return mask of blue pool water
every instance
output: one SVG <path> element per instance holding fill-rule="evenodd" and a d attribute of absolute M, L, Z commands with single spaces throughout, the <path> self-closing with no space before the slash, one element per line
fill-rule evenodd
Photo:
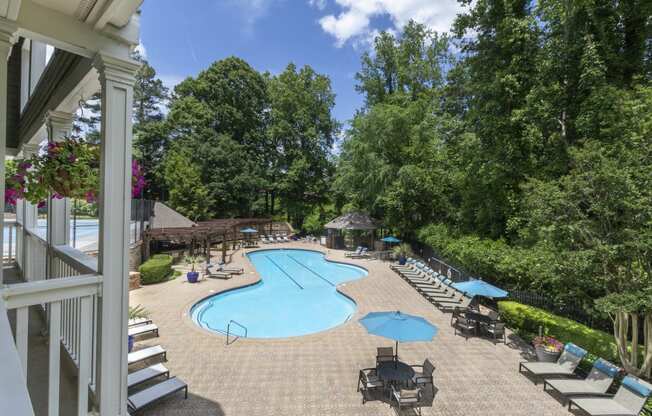
<path fill-rule="evenodd" d="M 348 320 L 356 310 L 354 301 L 336 291 L 337 285 L 366 276 L 367 272 L 359 267 L 325 260 L 324 255 L 316 251 L 289 249 L 258 250 L 247 255 L 263 280 L 254 285 L 226 292 L 204 299 L 193 306 L 191 313 L 193 321 L 199 326 L 217 332 L 226 333 L 227 326 L 231 320 L 247 328 L 247 338 L 276 338 L 298 336 L 319 332 L 336 326 Z M 230 332 L 244 337 L 244 329 L 232 323 Z"/>

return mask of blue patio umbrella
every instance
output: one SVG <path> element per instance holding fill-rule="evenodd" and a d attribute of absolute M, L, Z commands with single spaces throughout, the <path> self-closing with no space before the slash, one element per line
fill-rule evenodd
<path fill-rule="evenodd" d="M 482 296 L 492 298 L 503 298 L 508 296 L 508 292 L 504 290 L 494 286 L 482 280 L 472 280 L 464 282 L 454 283 L 453 282 L 453 286 L 458 290 L 466 293 L 472 296 Z"/>
<path fill-rule="evenodd" d="M 390 311 L 386 312 L 372 312 L 363 317 L 359 321 L 367 330 L 371 334 L 391 339 L 396 341 L 396 354 L 398 351 L 398 342 L 406 342 L 429 341 L 438 333 L 438 328 L 422 317 L 402 313 L 399 311 Z"/>
<path fill-rule="evenodd" d="M 251 234 L 252 233 L 257 233 L 257 230 L 253 228 L 249 227 L 248 227 L 240 230 L 241 233 Z"/>
<path fill-rule="evenodd" d="M 390 236 L 383 238 L 381 241 L 388 243 L 400 243 L 401 241 L 401 240 L 393 236 Z"/>

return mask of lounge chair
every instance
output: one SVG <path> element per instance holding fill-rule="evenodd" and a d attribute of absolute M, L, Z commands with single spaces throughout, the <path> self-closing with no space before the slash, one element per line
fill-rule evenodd
<path fill-rule="evenodd" d="M 152 320 L 148 318 L 142 317 L 141 318 L 137 318 L 129 319 L 128 323 L 128 327 L 151 324 Z"/>
<path fill-rule="evenodd" d="M 349 257 L 353 255 L 359 255 L 363 248 L 362 246 L 358 246 L 355 251 L 350 252 L 346 252 L 344 253 L 345 257 Z"/>
<path fill-rule="evenodd" d="M 348 256 L 351 258 L 365 258 L 369 256 L 367 253 L 368 249 L 367 248 L 363 248 L 359 254 L 355 254 Z"/>
<path fill-rule="evenodd" d="M 537 385 L 537 379 L 539 378 L 551 376 L 572 376 L 576 368 L 582 359 L 588 352 L 572 343 L 567 343 L 564 347 L 563 351 L 556 363 L 534 362 L 523 362 L 519 363 L 519 372 L 523 372 L 524 368 L 529 373 L 534 376 L 534 381 Z"/>
<path fill-rule="evenodd" d="M 187 384 L 177 377 L 172 377 L 160 383 L 156 384 L 128 397 L 127 403 L 129 412 L 138 413 L 144 408 L 177 392 L 184 390 L 186 400 L 188 396 L 188 388 Z"/>
<path fill-rule="evenodd" d="M 457 309 L 465 310 L 471 307 L 473 299 L 465 296 L 460 303 L 441 303 L 436 305 L 440 311 L 445 312 L 452 312 Z"/>
<path fill-rule="evenodd" d="M 212 266 L 207 266 L 204 272 L 204 277 L 215 278 L 225 279 L 229 279 L 232 277 L 232 273 L 218 270 L 216 271 L 211 270 Z"/>
<path fill-rule="evenodd" d="M 151 358 L 158 357 L 162 357 L 162 361 L 166 361 L 166 350 L 160 345 L 156 345 L 156 346 L 145 348 L 128 354 L 128 365 L 144 361 Z"/>
<path fill-rule="evenodd" d="M 581 380 L 573 379 L 546 379 L 544 382 L 544 391 L 549 387 L 563 396 L 567 398 L 569 396 L 606 396 L 607 391 L 620 371 L 620 368 L 601 358 L 594 362 L 593 366 L 587 377 Z"/>
<path fill-rule="evenodd" d="M 221 266 L 219 269 L 220 272 L 223 272 L 233 274 L 243 274 L 244 272 L 244 268 L 237 267 Z"/>
<path fill-rule="evenodd" d="M 397 356 L 394 354 L 393 347 L 378 347 L 377 349 L 376 366 L 385 362 L 392 362 L 396 360 Z"/>
<path fill-rule="evenodd" d="M 410 408 L 415 409 L 418 415 L 421 415 L 421 405 L 422 393 L 420 389 L 408 389 L 398 388 L 393 385 L 391 386 L 390 405 L 397 407 L 397 413 L 400 415 L 403 409 Z"/>
<path fill-rule="evenodd" d="M 643 408 L 652 391 L 652 385 L 638 378 L 629 375 L 624 378 L 620 387 L 614 396 L 606 398 L 574 398 L 570 400 L 568 405 L 570 411 L 573 405 L 592 416 L 635 416 L 639 415 Z"/>
<path fill-rule="evenodd" d="M 362 403 L 364 404 L 371 399 L 370 392 L 379 390 L 382 391 L 384 390 L 385 386 L 384 382 L 378 376 L 376 368 L 368 368 L 360 370 L 357 391 L 362 393 Z"/>
<path fill-rule="evenodd" d="M 431 386 L 434 396 L 434 382 L 433 375 L 435 370 L 435 366 L 431 363 L 429 359 L 425 359 L 422 365 L 411 365 L 411 367 L 416 370 L 412 378 L 412 382 L 415 386 L 419 387 L 423 387 L 429 385 Z"/>
<path fill-rule="evenodd" d="M 145 325 L 141 325 L 133 326 L 128 328 L 128 336 L 138 336 L 148 334 L 154 334 L 157 338 L 159 335 L 159 328 L 154 324 L 149 324 Z"/>
<path fill-rule="evenodd" d="M 159 363 L 154 365 L 147 367 L 129 374 L 128 375 L 128 388 L 131 388 L 143 383 L 151 380 L 158 377 L 165 376 L 169 379 L 169 371 L 163 364 Z"/>

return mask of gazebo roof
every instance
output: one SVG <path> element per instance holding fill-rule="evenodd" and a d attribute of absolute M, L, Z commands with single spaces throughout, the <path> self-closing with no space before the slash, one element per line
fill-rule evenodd
<path fill-rule="evenodd" d="M 374 230 L 378 228 L 377 221 L 366 214 L 358 212 L 352 212 L 343 215 L 331 221 L 324 226 L 328 229 L 351 230 Z"/>

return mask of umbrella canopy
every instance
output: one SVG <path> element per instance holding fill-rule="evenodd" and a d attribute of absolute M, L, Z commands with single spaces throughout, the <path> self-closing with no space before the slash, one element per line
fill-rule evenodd
<path fill-rule="evenodd" d="M 401 241 L 401 240 L 393 236 L 390 236 L 383 238 L 381 241 L 388 243 L 400 243 Z"/>
<path fill-rule="evenodd" d="M 248 227 L 240 230 L 241 233 L 257 233 L 257 230 L 253 228 L 249 227 Z"/>
<path fill-rule="evenodd" d="M 367 330 L 371 334 L 391 339 L 396 341 L 396 349 L 398 352 L 398 342 L 406 342 L 429 341 L 437 334 L 438 328 L 422 317 L 402 313 L 399 311 L 391 311 L 387 312 L 372 312 L 363 317 L 359 321 Z"/>
<path fill-rule="evenodd" d="M 465 292 L 472 296 L 481 296 L 493 298 L 503 298 L 508 296 L 508 292 L 492 285 L 482 280 L 470 280 L 470 281 L 455 283 L 453 285 L 458 291 Z"/>

